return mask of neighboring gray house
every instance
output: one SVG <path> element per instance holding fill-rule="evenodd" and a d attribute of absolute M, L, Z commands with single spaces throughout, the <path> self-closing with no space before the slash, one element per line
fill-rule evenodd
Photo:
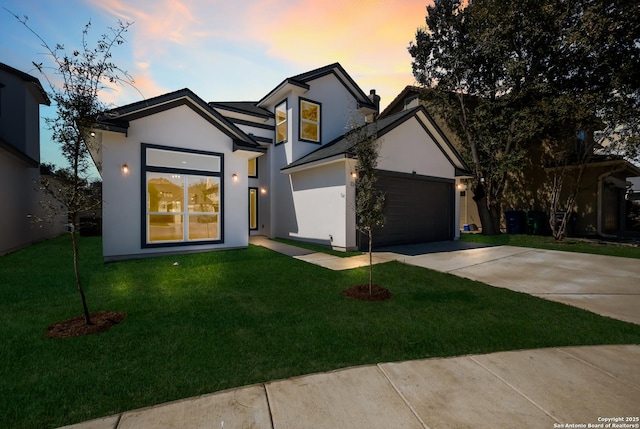
<path fill-rule="evenodd" d="M 33 243 L 59 234 L 63 229 L 62 222 L 34 224 L 32 220 L 42 214 L 39 202 L 45 196 L 35 189 L 40 177 L 40 139 L 39 106 L 51 104 L 48 96 L 37 78 L 0 62 L 0 198 L 3 208 L 0 212 L 0 256 Z"/>

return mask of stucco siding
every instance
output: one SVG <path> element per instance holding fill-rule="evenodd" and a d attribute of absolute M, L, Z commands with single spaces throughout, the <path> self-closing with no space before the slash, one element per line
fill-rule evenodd
<path fill-rule="evenodd" d="M 244 247 L 248 245 L 248 225 L 247 221 L 248 203 L 247 190 L 248 186 L 247 169 L 248 156 L 233 152 L 231 139 L 187 107 L 182 106 L 130 122 L 127 138 L 123 134 L 107 133 L 103 134 L 103 201 L 103 229 L 110 232 L 103 237 L 103 251 L 105 259 L 115 259 L 139 255 L 171 252 L 173 253 L 222 248 Z M 142 182 L 141 147 L 142 143 L 220 153 L 224 155 L 224 192 L 223 209 L 224 243 L 164 248 L 142 248 L 142 213 L 145 197 L 142 193 Z M 130 168 L 129 174 L 123 174 L 120 168 L 121 164 L 127 164 Z M 235 182 L 230 178 L 235 173 L 239 177 Z M 246 215 L 237 216 L 238 212 Z"/>
<path fill-rule="evenodd" d="M 378 169 L 390 171 L 428 176 L 455 179 L 455 171 L 451 163 L 424 130 L 415 118 L 411 119 L 382 136 L 380 140 L 380 147 Z"/>
<path fill-rule="evenodd" d="M 345 162 L 341 161 L 324 166 L 290 174 L 293 193 L 293 202 L 296 215 L 296 222 L 288 226 L 289 237 L 310 241 L 341 248 L 346 248 L 348 244 L 347 239 L 346 217 L 348 204 L 347 200 Z"/>

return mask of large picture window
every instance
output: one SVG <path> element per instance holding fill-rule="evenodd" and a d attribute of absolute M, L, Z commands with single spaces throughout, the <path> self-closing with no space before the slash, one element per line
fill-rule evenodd
<path fill-rule="evenodd" d="M 308 141 L 318 143 L 320 142 L 320 138 L 321 130 L 320 126 L 321 122 L 321 105 L 306 99 L 300 98 L 300 140 Z"/>
<path fill-rule="evenodd" d="M 288 135 L 288 105 L 286 100 L 281 103 L 275 107 L 276 136 L 276 144 L 283 143 L 287 141 Z"/>
<path fill-rule="evenodd" d="M 143 223 L 144 227 L 143 245 L 147 247 L 218 242 L 222 242 L 222 184 L 223 154 L 192 151 L 147 145 L 143 145 L 144 181 L 145 206 Z"/>

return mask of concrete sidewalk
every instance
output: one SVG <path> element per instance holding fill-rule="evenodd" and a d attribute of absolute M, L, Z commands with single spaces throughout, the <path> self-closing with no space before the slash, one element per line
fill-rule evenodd
<path fill-rule="evenodd" d="M 555 348 L 392 363 L 358 367 L 245 387 L 178 401 L 66 427 L 64 429 L 202 429 L 261 428 L 274 429 L 297 428 L 417 428 L 531 428 L 550 429 L 569 424 L 584 425 L 605 423 L 607 418 L 637 418 L 640 414 L 640 345 L 604 346 Z"/>

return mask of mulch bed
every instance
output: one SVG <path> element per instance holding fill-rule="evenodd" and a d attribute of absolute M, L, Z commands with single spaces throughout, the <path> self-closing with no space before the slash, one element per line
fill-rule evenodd
<path fill-rule="evenodd" d="M 392 294 L 386 289 L 378 285 L 373 284 L 371 290 L 371 294 L 369 288 L 369 284 L 363 284 L 359 285 L 356 285 L 342 292 L 343 295 L 349 298 L 364 301 L 386 301 L 392 299 Z"/>
<path fill-rule="evenodd" d="M 100 333 L 108 330 L 113 326 L 121 322 L 126 319 L 128 314 L 111 311 L 99 311 L 101 312 L 90 313 L 91 325 L 86 325 L 84 315 L 79 316 L 56 323 L 49 326 L 45 335 L 48 338 L 61 338 L 74 337 Z"/>

